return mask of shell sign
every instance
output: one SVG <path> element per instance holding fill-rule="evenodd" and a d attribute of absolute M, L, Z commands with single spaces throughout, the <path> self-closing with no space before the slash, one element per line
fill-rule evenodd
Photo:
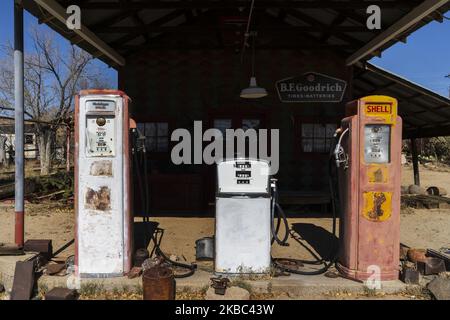
<path fill-rule="evenodd" d="M 300 76 L 287 78 L 276 82 L 276 86 L 280 101 L 287 103 L 318 102 L 337 103 L 342 102 L 347 85 L 346 81 L 321 74 L 313 72 L 307 72 Z"/>

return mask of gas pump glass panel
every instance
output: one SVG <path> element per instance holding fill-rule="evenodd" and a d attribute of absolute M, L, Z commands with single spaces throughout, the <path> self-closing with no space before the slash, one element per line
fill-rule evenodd
<path fill-rule="evenodd" d="M 364 155 L 365 163 L 376 163 L 381 164 L 390 162 L 391 126 L 389 125 L 385 125 L 369 124 L 365 126 L 364 132 L 365 140 Z"/>
<path fill-rule="evenodd" d="M 219 162 L 217 167 L 218 185 L 218 193 L 247 194 L 251 193 L 254 194 L 267 194 L 269 191 L 269 164 L 267 161 L 242 158 L 231 160 L 226 160 Z"/>
<path fill-rule="evenodd" d="M 115 116 L 87 116 L 86 120 L 87 122 L 86 130 L 87 137 L 86 150 L 87 156 L 92 157 L 104 157 L 115 156 L 115 146 L 114 142 L 115 130 Z"/>
<path fill-rule="evenodd" d="M 115 129 L 116 123 L 115 114 L 116 104 L 114 101 L 102 100 L 92 100 L 86 102 L 86 155 L 89 157 L 111 157 L 115 156 Z"/>

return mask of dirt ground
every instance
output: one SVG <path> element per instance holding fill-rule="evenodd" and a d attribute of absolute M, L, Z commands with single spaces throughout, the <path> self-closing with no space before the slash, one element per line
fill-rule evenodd
<path fill-rule="evenodd" d="M 402 213 L 401 220 L 401 242 L 411 247 L 438 249 L 442 247 L 450 247 L 450 209 L 442 210 L 411 210 Z M 65 207 L 56 202 L 51 202 L 40 204 L 26 204 L 26 239 L 53 239 L 54 252 L 74 238 L 73 224 L 74 216 L 73 210 Z M 195 240 L 207 236 L 214 235 L 214 218 L 187 218 L 159 217 L 151 220 L 157 221 L 165 231 L 161 249 L 170 254 L 174 254 L 188 261 L 195 261 Z M 309 258 L 313 257 L 294 239 L 300 232 L 304 239 L 315 248 L 319 248 L 322 255 L 327 254 L 331 241 L 330 234 L 325 230 L 331 230 L 332 219 L 328 217 L 322 218 L 312 215 L 289 219 L 290 226 L 294 231 L 294 237 L 289 239 L 290 247 L 282 247 L 274 244 L 273 257 Z M 13 203 L 0 203 L 0 243 L 12 243 L 14 239 L 14 208 Z M 450 170 L 421 167 L 421 176 L 424 186 L 434 185 L 441 186 L 450 191 Z M 403 184 L 410 184 L 412 180 L 412 171 L 411 167 L 404 167 Z M 73 254 L 73 243 L 68 249 L 62 252 L 59 257 L 63 258 Z"/>

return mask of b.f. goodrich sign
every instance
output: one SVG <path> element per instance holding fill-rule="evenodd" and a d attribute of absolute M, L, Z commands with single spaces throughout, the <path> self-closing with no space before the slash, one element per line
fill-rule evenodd
<path fill-rule="evenodd" d="M 276 86 L 281 102 L 293 103 L 306 102 L 332 102 L 336 103 L 342 101 L 345 91 L 347 85 L 346 81 L 327 76 L 322 74 L 312 72 L 308 72 L 300 76 L 284 79 L 277 82 Z"/>

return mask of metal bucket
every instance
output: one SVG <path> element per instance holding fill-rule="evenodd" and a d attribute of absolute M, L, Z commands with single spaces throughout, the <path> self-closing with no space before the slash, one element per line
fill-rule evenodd
<path fill-rule="evenodd" d="M 142 278 L 143 280 L 143 300 L 175 300 L 175 283 L 173 271 L 169 268 L 161 266 L 154 266 L 144 271 Z"/>
<path fill-rule="evenodd" d="M 214 258 L 214 238 L 212 237 L 203 237 L 205 238 L 198 239 L 196 242 L 196 259 L 197 261 L 204 260 L 213 260 Z"/>

